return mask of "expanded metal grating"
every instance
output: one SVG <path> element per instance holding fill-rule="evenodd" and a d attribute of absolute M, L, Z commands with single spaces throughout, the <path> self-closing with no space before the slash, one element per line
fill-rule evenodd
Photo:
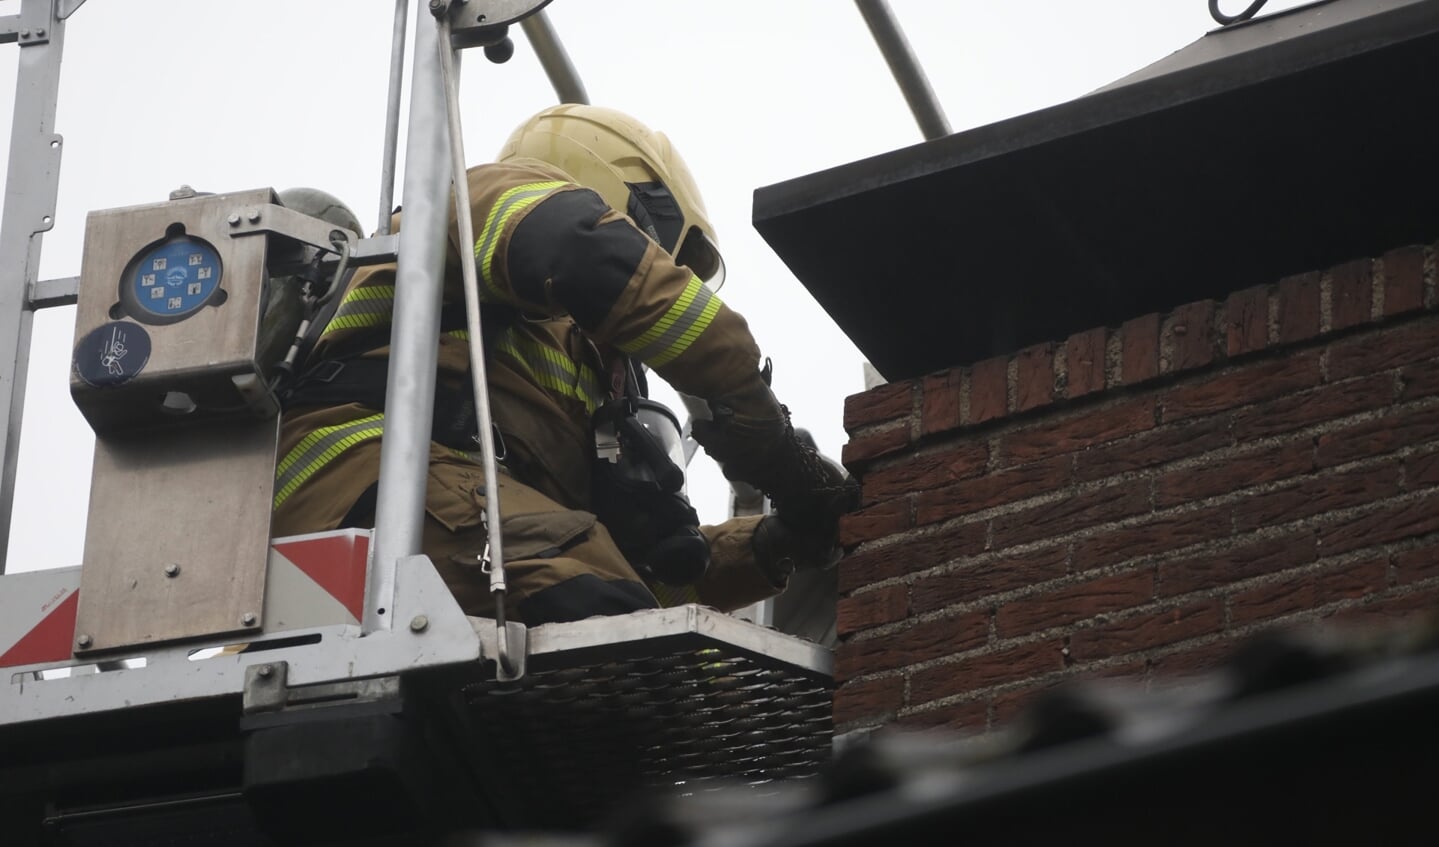
<path fill-rule="evenodd" d="M 811 777 L 829 757 L 831 734 L 831 658 L 824 648 L 698 607 L 681 608 L 536 628 L 530 632 L 527 673 L 518 683 L 475 682 L 462 689 L 467 720 L 481 753 L 481 767 L 499 778 L 493 792 L 520 820 L 552 827 L 583 827 L 611 814 L 642 789 L 698 790 L 735 783 L 762 786 L 775 780 Z"/>

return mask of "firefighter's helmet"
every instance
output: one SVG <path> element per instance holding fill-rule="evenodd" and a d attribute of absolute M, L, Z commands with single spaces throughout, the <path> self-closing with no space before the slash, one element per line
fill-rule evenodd
<path fill-rule="evenodd" d="M 352 231 L 358 236 L 365 235 L 358 219 L 345 203 L 330 193 L 318 189 L 306 187 L 294 187 L 279 192 L 280 201 L 283 206 Z"/>
<path fill-rule="evenodd" d="M 663 133 L 652 130 L 631 116 L 612 109 L 578 104 L 564 104 L 544 109 L 517 128 L 503 146 L 497 160 L 537 159 L 563 170 L 574 182 L 596 191 L 610 206 L 627 214 L 660 245 L 714 289 L 723 282 L 724 265 L 716 244 L 714 231 L 687 165 Z"/>

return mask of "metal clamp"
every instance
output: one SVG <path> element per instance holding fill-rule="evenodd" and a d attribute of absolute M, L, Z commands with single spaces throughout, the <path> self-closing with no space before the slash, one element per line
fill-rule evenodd
<path fill-rule="evenodd" d="M 430 5 L 432 12 L 443 13 L 448 16 L 452 32 L 456 37 L 464 37 L 478 30 L 495 30 L 520 21 L 539 11 L 547 5 L 551 0 L 431 0 Z"/>
<path fill-rule="evenodd" d="M 359 235 L 347 229 L 276 204 L 259 204 L 235 209 L 228 217 L 232 238 L 264 233 L 271 233 L 287 237 L 325 251 L 338 253 L 359 241 Z"/>
<path fill-rule="evenodd" d="M 288 665 L 284 660 L 248 666 L 246 671 L 242 710 L 245 715 L 305 708 L 312 708 L 344 703 L 370 702 L 394 699 L 399 696 L 401 687 L 400 676 L 390 676 L 293 687 L 288 686 Z"/>

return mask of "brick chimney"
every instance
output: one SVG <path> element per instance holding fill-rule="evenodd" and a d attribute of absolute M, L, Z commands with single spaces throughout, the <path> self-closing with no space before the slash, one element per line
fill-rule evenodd
<path fill-rule="evenodd" d="M 1205 670 L 1231 652 L 1238 641 L 1269 627 L 1401 617 L 1439 602 L 1439 317 L 1436 308 L 1434 245 L 1414 245 L 1121 322 L 873 389 L 847 400 L 845 463 L 863 483 L 864 509 L 844 520 L 843 541 L 853 550 L 841 564 L 835 715 L 837 733 L 886 724 L 980 731 L 1000 726 L 1038 690 L 1080 675 L 1152 680 Z"/>

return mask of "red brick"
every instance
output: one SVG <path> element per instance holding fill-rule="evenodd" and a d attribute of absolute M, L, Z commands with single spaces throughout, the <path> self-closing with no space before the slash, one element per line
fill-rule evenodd
<path fill-rule="evenodd" d="M 1408 456 L 1404 462 L 1406 487 L 1413 489 L 1430 485 L 1439 484 L 1439 452 L 1428 452 Z"/>
<path fill-rule="evenodd" d="M 1311 425 L 1386 406 L 1394 400 L 1394 381 L 1388 374 L 1347 380 L 1254 406 L 1234 415 L 1232 432 L 1236 439 L 1242 442 L 1291 431 Z"/>
<path fill-rule="evenodd" d="M 1200 301 L 1180 306 L 1171 313 L 1166 323 L 1172 351 L 1168 364 L 1168 373 L 1204 367 L 1215 359 L 1215 342 L 1213 333 L 1214 305 L 1213 301 Z"/>
<path fill-rule="evenodd" d="M 997 728 L 1024 716 L 1050 692 L 1061 686 L 1070 687 L 1081 685 L 1087 680 L 1110 680 L 1119 679 L 1134 680 L 1142 677 L 1147 665 L 1141 661 L 1120 664 L 1049 680 L 1041 684 L 995 694 L 992 699 L 993 728 Z"/>
<path fill-rule="evenodd" d="M 970 375 L 970 391 L 968 419 L 965 423 L 975 424 L 1002 417 L 1007 414 L 1008 406 L 1008 359 L 1004 357 L 997 357 L 977 363 L 972 367 Z"/>
<path fill-rule="evenodd" d="M 1288 523 L 1316 515 L 1371 503 L 1400 493 L 1399 466 L 1396 464 L 1307 478 L 1290 487 L 1264 493 L 1242 501 L 1235 505 L 1236 531 L 1241 532 Z"/>
<path fill-rule="evenodd" d="M 1399 374 L 1400 399 L 1406 401 L 1439 394 L 1439 360 L 1430 360 L 1419 364 L 1402 367 Z"/>
<path fill-rule="evenodd" d="M 1268 332 L 1269 290 L 1267 286 L 1257 286 L 1230 294 L 1225 303 L 1226 352 L 1231 357 L 1260 350 L 1266 347 L 1268 342 Z"/>
<path fill-rule="evenodd" d="M 1002 436 L 998 450 L 1001 465 L 1013 465 L 1070 453 L 1151 429 L 1155 426 L 1155 399 L 1151 396 L 1141 396 L 1105 406 L 1090 408 L 1061 417 L 1045 420 L 1036 425 Z"/>
<path fill-rule="evenodd" d="M 1048 493 L 1063 487 L 1070 481 L 1072 460 L 1066 455 L 1051 459 L 1011 468 L 992 474 L 935 490 L 921 492 L 916 499 L 916 523 L 923 525 Z"/>
<path fill-rule="evenodd" d="M 913 705 L 1004 684 L 1028 679 L 1064 669 L 1063 642 L 1054 640 L 1046 640 L 966 657 L 957 662 L 945 664 L 916 672 L 911 679 L 910 700 Z"/>
<path fill-rule="evenodd" d="M 1150 510 L 1149 483 L 1145 480 L 1135 480 L 1097 489 L 1015 513 L 996 517 L 993 521 L 992 538 L 994 548 L 999 549 L 1033 541 L 1061 536 L 1079 529 L 1085 529 Z"/>
<path fill-rule="evenodd" d="M 1194 675 L 1211 671 L 1223 665 L 1236 652 L 1237 644 L 1230 640 L 1221 640 L 1207 645 L 1181 650 L 1153 659 L 1149 665 L 1155 677 L 1173 677 Z"/>
<path fill-rule="evenodd" d="M 1162 563 L 1159 567 L 1158 592 L 1159 596 L 1171 596 L 1223 586 L 1246 579 L 1307 564 L 1317 559 L 1317 539 L 1314 532 L 1307 530 L 1280 537 L 1258 541 L 1181 560 Z"/>
<path fill-rule="evenodd" d="M 1277 299 L 1278 309 L 1278 339 L 1282 344 L 1306 340 L 1318 336 L 1320 329 L 1321 305 L 1320 274 L 1311 272 L 1285 278 L 1279 282 Z"/>
<path fill-rule="evenodd" d="M 1352 461 L 1383 455 L 1404 447 L 1420 444 L 1439 438 L 1439 406 L 1430 408 L 1402 410 L 1379 418 L 1323 434 L 1318 439 L 1316 456 L 1320 468 Z"/>
<path fill-rule="evenodd" d="M 1201 466 L 1170 471 L 1156 480 L 1155 502 L 1158 509 L 1186 502 L 1222 495 L 1264 483 L 1287 478 L 1311 471 L 1314 466 L 1314 448 L 1312 442 L 1306 440 L 1279 444 L 1233 456 Z"/>
<path fill-rule="evenodd" d="M 1335 555 L 1352 550 L 1380 545 L 1425 535 L 1439 530 L 1439 494 L 1419 499 L 1386 504 L 1377 509 L 1340 520 L 1334 521 L 1320 531 L 1320 555 Z"/>
<path fill-rule="evenodd" d="M 1157 376 L 1159 372 L 1159 315 L 1149 314 L 1124 322 L 1120 329 L 1121 347 L 1121 376 L 1123 384 L 1131 386 Z"/>
<path fill-rule="evenodd" d="M 1019 589 L 1061 577 L 1066 574 L 1069 551 L 1067 545 L 992 559 L 949 572 L 921 578 L 912 585 L 911 602 L 914 612 L 921 614 L 955 604 L 975 602 L 987 596 Z"/>
<path fill-rule="evenodd" d="M 1107 330 L 1101 327 L 1071 336 L 1066 343 L 1066 368 L 1067 374 L 1066 397 L 1073 399 L 1105 388 Z"/>
<path fill-rule="evenodd" d="M 962 369 L 952 369 L 925 377 L 922 382 L 921 407 L 921 431 L 925 436 L 953 429 L 961 425 Z"/>
<path fill-rule="evenodd" d="M 882 385 L 863 393 L 847 396 L 844 406 L 844 427 L 850 434 L 863 427 L 907 416 L 913 411 L 913 382 L 907 381 Z"/>
<path fill-rule="evenodd" d="M 1221 609 L 1218 600 L 1207 600 L 1151 613 L 1140 614 L 1112 623 L 1076 632 L 1070 639 L 1071 652 L 1076 660 L 1087 660 L 1151 649 L 1219 631 L 1222 625 Z"/>
<path fill-rule="evenodd" d="M 1182 382 L 1164 393 L 1161 403 L 1164 422 L 1230 410 L 1253 403 L 1293 393 L 1319 384 L 1321 379 L 1319 357 L 1315 354 L 1303 354 L 1241 366 L 1200 380 Z"/>
<path fill-rule="evenodd" d="M 1042 684 L 996 694 L 991 699 L 994 728 L 1000 728 L 1025 715 L 1038 699 L 1057 685 L 1067 682 L 1069 678 L 1063 678 L 1050 681 Z"/>
<path fill-rule="evenodd" d="M 845 547 L 851 547 L 864 542 L 895 534 L 911 527 L 911 505 L 909 497 L 883 503 L 841 517 L 839 527 L 840 544 Z"/>
<path fill-rule="evenodd" d="M 897 462 L 869 472 L 862 479 L 863 502 L 870 504 L 917 491 L 926 491 L 982 474 L 988 461 L 988 446 L 983 440 L 952 443 L 947 449 L 904 457 Z"/>
<path fill-rule="evenodd" d="M 1330 346 L 1329 378 L 1336 381 L 1354 376 L 1378 373 L 1402 366 L 1432 359 L 1439 348 L 1439 318 L 1427 316 L 1418 320 L 1391 328 L 1358 334 Z"/>
<path fill-rule="evenodd" d="M 875 459 L 901 451 L 910 445 L 910 428 L 906 420 L 885 429 L 867 432 L 862 435 L 852 437 L 842 448 L 841 459 L 843 464 L 854 473 Z"/>
<path fill-rule="evenodd" d="M 1418 591 L 1406 591 L 1377 598 L 1369 598 L 1362 604 L 1336 610 L 1327 616 L 1346 625 L 1388 625 L 1396 621 L 1410 621 L 1421 615 L 1432 616 L 1439 607 L 1439 588 L 1430 588 Z"/>
<path fill-rule="evenodd" d="M 839 587 L 842 592 L 850 592 L 860 587 L 913 572 L 939 566 L 947 562 L 984 551 L 988 526 L 984 521 L 958 526 L 941 533 L 913 534 L 881 547 L 870 548 L 844 557 L 839 564 Z"/>
<path fill-rule="evenodd" d="M 986 729 L 989 705 L 987 699 L 982 698 L 948 705 L 944 707 L 905 715 L 895 720 L 894 725 L 911 730 L 946 730 L 967 733 L 974 733 Z"/>
<path fill-rule="evenodd" d="M 1052 403 L 1055 395 L 1054 344 L 1041 344 L 1022 349 L 1016 356 L 1016 383 L 1015 412 L 1023 412 Z"/>
<path fill-rule="evenodd" d="M 988 638 L 989 626 L 988 612 L 975 612 L 924 622 L 883 636 L 857 641 L 843 641 L 836 650 L 836 680 L 843 681 L 858 676 L 902 667 L 942 657 L 983 645 Z"/>
<path fill-rule="evenodd" d="M 900 584 L 884 586 L 875 590 L 840 598 L 837 605 L 837 630 L 842 635 L 852 634 L 860 630 L 902 620 L 909 614 L 908 586 Z"/>
<path fill-rule="evenodd" d="M 1103 577 L 1030 595 L 999 606 L 996 611 L 996 631 L 999 638 L 1010 638 L 1037 631 L 1070 624 L 1102 614 L 1117 612 L 1146 603 L 1154 597 L 1154 573 L 1152 569 L 1140 570 Z"/>
<path fill-rule="evenodd" d="M 1308 572 L 1283 581 L 1261 585 L 1235 593 L 1229 598 L 1230 620 L 1237 625 L 1315 609 L 1341 600 L 1358 598 L 1383 588 L 1387 578 L 1387 557 L 1349 564 L 1320 573 Z"/>
<path fill-rule="evenodd" d="M 833 720 L 837 726 L 861 721 L 872 722 L 891 716 L 903 706 L 904 694 L 904 680 L 898 676 L 847 683 L 839 687 L 834 694 L 833 707 Z"/>
<path fill-rule="evenodd" d="M 1111 529 L 1076 543 L 1073 560 L 1073 570 L 1079 572 L 1139 557 L 1164 553 L 1196 544 L 1228 537 L 1231 523 L 1230 506 L 1224 505 L 1163 516 L 1138 525 Z"/>
<path fill-rule="evenodd" d="M 1423 307 L 1424 269 L 1424 252 L 1421 246 L 1409 246 L 1389 251 L 1381 258 L 1381 269 L 1384 298 L 1384 315 L 1388 317 L 1419 310 Z"/>
<path fill-rule="evenodd" d="M 1338 330 L 1368 322 L 1371 317 L 1373 297 L 1373 282 L 1372 263 L 1368 258 L 1349 262 L 1334 268 L 1330 271 L 1331 289 L 1331 329 Z"/>
<path fill-rule="evenodd" d="M 1395 557 L 1395 570 L 1398 583 L 1403 585 L 1439 577 L 1439 545 L 1432 544 L 1398 553 Z"/>
<path fill-rule="evenodd" d="M 1233 444 L 1227 420 L 1219 418 L 1203 418 L 1164 426 L 1115 443 L 1082 451 L 1075 455 L 1075 479 L 1084 482 L 1164 464 L 1179 459 L 1200 455 Z"/>

